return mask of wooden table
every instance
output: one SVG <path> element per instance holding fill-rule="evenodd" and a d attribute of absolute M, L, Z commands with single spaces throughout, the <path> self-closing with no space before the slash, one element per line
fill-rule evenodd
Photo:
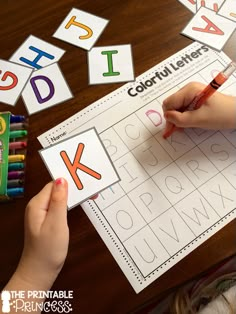
<path fill-rule="evenodd" d="M 23 246 L 23 224 L 24 210 L 27 203 L 51 178 L 38 153 L 41 147 L 36 137 L 100 98 L 122 85 L 120 84 L 108 84 L 88 86 L 87 52 L 81 49 L 52 37 L 52 35 L 73 6 L 110 20 L 108 25 L 95 45 L 132 44 L 135 75 L 137 76 L 191 43 L 191 40 L 179 34 L 193 14 L 177 1 L 173 0 L 158 1 L 154 0 L 130 0 L 126 1 L 116 0 L 111 1 L 99 0 L 94 1 L 76 0 L 42 0 L 38 1 L 22 0 L 17 0 L 0 1 L 1 26 L 0 31 L 0 58 L 8 60 L 14 52 L 30 34 L 34 35 L 67 51 L 59 63 L 62 71 L 74 95 L 73 99 L 40 113 L 29 116 L 29 141 L 27 161 L 26 184 L 26 194 L 25 198 L 14 203 L 6 204 L 1 204 L 0 215 L 1 226 L 0 231 L 1 254 L 0 267 L 0 285 L 2 289 L 17 265 Z M 68 217 L 70 232 L 70 240 L 69 251 L 64 267 L 52 289 L 74 291 L 74 298 L 72 302 L 73 313 L 90 314 L 100 313 L 105 314 L 128 313 L 138 308 L 143 304 L 166 294 L 168 290 L 190 279 L 220 261 L 236 252 L 235 240 L 236 222 L 234 221 L 223 229 L 140 293 L 136 294 L 131 286 L 83 211 L 79 206 L 69 212 Z M 0 104 L 0 111 L 10 110 L 16 114 L 27 114 L 21 98 L 14 107 Z M 234 34 L 223 50 L 232 58 L 236 50 L 236 35 Z"/>

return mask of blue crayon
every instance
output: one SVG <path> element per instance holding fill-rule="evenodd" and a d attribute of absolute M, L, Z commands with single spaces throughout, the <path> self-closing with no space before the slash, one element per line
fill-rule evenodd
<path fill-rule="evenodd" d="M 23 162 L 17 162 L 15 163 L 9 163 L 8 166 L 8 171 L 19 170 L 20 170 L 24 169 L 25 165 Z"/>
<path fill-rule="evenodd" d="M 17 187 L 15 188 L 8 188 L 7 191 L 7 195 L 10 197 L 14 197 L 21 196 L 24 192 L 24 188 Z"/>
<path fill-rule="evenodd" d="M 25 116 L 21 115 L 11 115 L 10 118 L 10 123 L 14 123 L 23 122 L 25 121 Z"/>

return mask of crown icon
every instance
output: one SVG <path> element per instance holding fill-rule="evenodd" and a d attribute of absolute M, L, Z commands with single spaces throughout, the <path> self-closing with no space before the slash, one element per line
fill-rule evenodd
<path fill-rule="evenodd" d="M 9 313 L 10 311 L 10 303 L 11 295 L 9 291 L 5 290 L 3 290 L 1 294 L 2 306 L 2 312 L 5 313 Z"/>

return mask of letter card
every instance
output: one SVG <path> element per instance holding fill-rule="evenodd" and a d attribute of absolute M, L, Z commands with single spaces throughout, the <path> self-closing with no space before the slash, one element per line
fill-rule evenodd
<path fill-rule="evenodd" d="M 47 66 L 60 60 L 60 59 L 66 51 L 55 46 L 32 35 L 30 35 L 25 41 L 17 50 L 10 59 L 10 61 L 18 63 L 35 69 L 39 69 L 43 67 Z"/>
<path fill-rule="evenodd" d="M 70 209 L 75 206 L 120 180 L 118 175 L 98 135 L 96 129 L 92 128 L 57 144 L 53 145 L 48 148 L 44 149 L 39 152 L 42 158 L 53 178 L 64 177 L 68 182 L 69 189 L 68 200 L 68 208 Z"/>
<path fill-rule="evenodd" d="M 115 82 L 134 81 L 134 74 L 132 58 L 131 45 L 116 45 L 118 46 L 95 47 L 88 52 L 89 79 L 89 83 L 91 84 L 108 83 Z"/>
<path fill-rule="evenodd" d="M 194 16 L 189 23 L 183 30 L 181 33 L 189 37 L 207 45 L 219 51 L 223 48 L 226 42 L 232 34 L 235 29 L 236 25 L 235 23 L 228 19 L 205 7 L 201 7 Z"/>
<path fill-rule="evenodd" d="M 201 7 L 205 7 L 215 11 L 216 12 L 218 12 L 220 7 L 224 1 L 225 0 L 199 0 L 195 1 L 197 2 L 197 9 L 198 11 Z"/>
<path fill-rule="evenodd" d="M 90 50 L 97 40 L 103 31 L 107 24 L 108 20 L 102 18 L 86 12 L 75 8 L 73 8 L 69 13 L 56 31 L 53 36 L 57 38 L 75 45 L 86 50 Z"/>
<path fill-rule="evenodd" d="M 73 96 L 60 70 L 59 66 L 55 63 L 39 70 L 35 71 L 31 77 L 22 94 L 22 96 L 29 114 L 32 114 L 50 107 L 65 101 L 73 97 Z"/>
<path fill-rule="evenodd" d="M 33 71 L 29 68 L 10 62 L 3 60 L 0 59 L 0 102 L 1 102 L 14 106 L 18 99 L 30 76 L 32 72 Z"/>
<path fill-rule="evenodd" d="M 218 12 L 218 14 L 222 15 L 230 19 L 235 22 L 236 22 L 236 5 L 235 0 L 228 0 L 223 3 L 223 4 L 220 8 Z"/>

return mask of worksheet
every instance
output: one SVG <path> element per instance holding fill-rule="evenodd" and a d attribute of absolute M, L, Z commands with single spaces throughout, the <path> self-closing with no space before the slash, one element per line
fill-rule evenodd
<path fill-rule="evenodd" d="M 96 199 L 87 201 L 81 205 L 137 294 L 235 218 L 236 206 L 236 130 L 216 131 L 197 129 L 187 129 L 182 132 L 174 132 L 171 137 L 163 140 L 162 133 L 165 123 L 162 110 L 162 103 L 165 98 L 191 81 L 197 81 L 206 84 L 230 63 L 230 59 L 222 52 L 217 52 L 202 44 L 195 42 L 142 74 L 133 82 L 128 83 L 94 103 L 45 133 L 38 138 L 44 148 L 86 130 L 95 127 L 120 177 L 121 181 L 102 191 Z M 219 90 L 225 93 L 236 96 L 236 79 L 235 72 Z"/>

